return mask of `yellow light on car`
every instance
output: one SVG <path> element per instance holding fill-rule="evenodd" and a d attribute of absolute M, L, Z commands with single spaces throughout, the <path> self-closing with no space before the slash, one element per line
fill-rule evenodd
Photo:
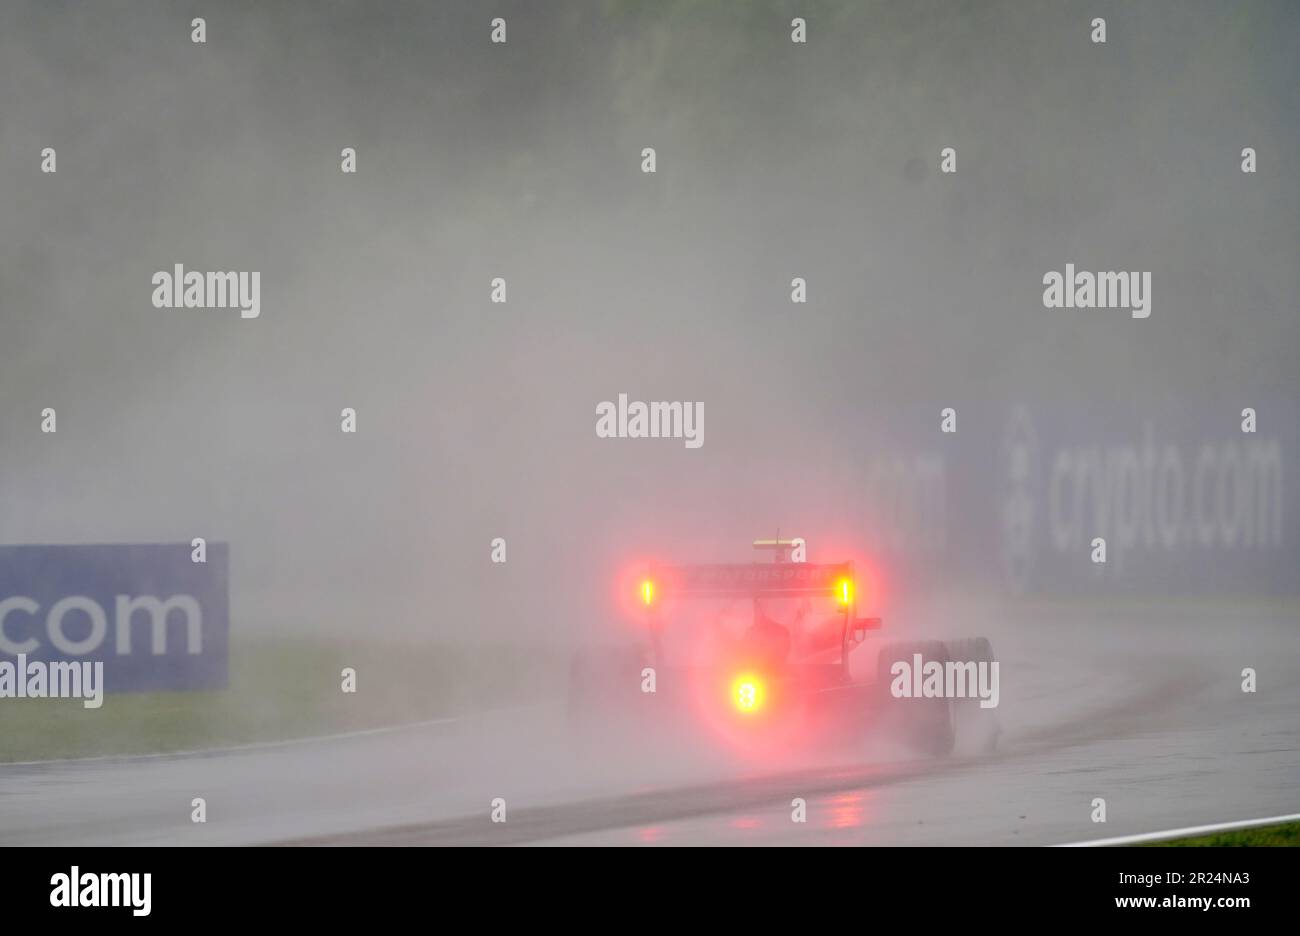
<path fill-rule="evenodd" d="M 835 588 L 837 599 L 841 605 L 847 606 L 851 603 L 853 594 L 853 584 L 851 580 L 846 577 L 837 581 Z"/>
<path fill-rule="evenodd" d="M 734 705 L 742 713 L 751 713 L 761 708 L 764 698 L 764 687 L 762 681 L 751 675 L 741 675 L 735 680 L 732 687 L 732 696 Z"/>
<path fill-rule="evenodd" d="M 648 607 L 653 604 L 654 596 L 654 582 L 646 578 L 641 584 L 641 596 L 644 604 Z"/>

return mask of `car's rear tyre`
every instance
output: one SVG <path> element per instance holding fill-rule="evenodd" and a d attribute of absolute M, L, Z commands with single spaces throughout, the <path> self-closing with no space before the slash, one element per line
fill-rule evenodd
<path fill-rule="evenodd" d="M 909 641 L 887 644 L 880 649 L 877 659 L 877 679 L 883 693 L 886 716 L 894 730 L 909 747 L 931 757 L 943 757 L 952 751 L 956 737 L 951 700 L 944 698 L 919 698 L 895 695 L 891 687 L 904 676 L 893 673 L 895 663 L 906 663 L 910 674 L 919 653 L 922 663 L 937 662 L 942 666 L 948 662 L 948 647 L 941 641 Z M 899 689 L 911 688 L 909 683 Z"/>
<path fill-rule="evenodd" d="M 954 719 L 962 750 L 988 754 L 995 749 L 1002 730 L 996 708 L 983 708 L 978 697 L 961 701 L 955 706 Z M 948 641 L 948 656 L 951 661 L 990 664 L 997 662 L 990 641 L 984 637 L 974 637 Z"/>

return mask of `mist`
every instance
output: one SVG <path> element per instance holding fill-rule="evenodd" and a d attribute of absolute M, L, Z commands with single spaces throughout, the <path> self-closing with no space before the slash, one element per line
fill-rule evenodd
<path fill-rule="evenodd" d="M 292 3 L 11 3 L 0 16 L 0 177 L 4 177 L 0 535 L 9 543 L 225 541 L 231 544 L 232 636 L 299 629 L 475 642 L 570 640 L 610 619 L 618 570 L 646 556 L 744 561 L 755 536 L 805 535 L 820 559 L 839 546 L 899 567 L 873 528 L 862 467 L 886 444 L 886 427 L 958 406 L 964 432 L 998 434 L 995 408 L 1022 400 L 1140 410 L 1291 392 L 1300 330 L 1296 168 L 1299 11 L 1290 3 L 970 3 L 536 4 Z M 1043 309 L 1041 276 L 1070 262 L 1091 270 L 1154 270 L 1152 318 L 1136 323 L 1121 311 Z M 234 310 L 153 308 L 150 275 L 180 262 L 188 269 L 261 271 L 261 316 L 245 322 Z M 623 393 L 640 400 L 703 401 L 706 444 L 596 438 L 596 406 Z M 809 44 L 789 43 L 791 16 L 809 16 Z M 489 14 L 508 20 L 509 43 L 489 43 Z M 1107 44 L 1086 41 L 1091 16 L 1109 20 Z M 1257 176 L 1237 171 L 1243 146 L 1260 152 Z M 41 408 L 58 409 L 58 435 L 39 434 Z M 207 17 L 207 44 L 189 42 L 190 18 Z M 57 148 L 57 174 L 38 171 L 44 146 Z M 488 562 L 493 537 L 508 542 L 507 564 Z M 807 304 L 789 302 L 794 276 L 807 278 Z M 508 303 L 489 301 L 491 279 L 508 280 Z M 944 146 L 957 149 L 957 173 L 938 172 Z M 357 149 L 358 173 L 340 173 L 342 148 Z M 357 410 L 357 434 L 340 433 L 342 408 Z M 947 516 L 986 509 L 949 496 Z M 657 173 L 640 172 L 645 146 L 657 150 Z"/>

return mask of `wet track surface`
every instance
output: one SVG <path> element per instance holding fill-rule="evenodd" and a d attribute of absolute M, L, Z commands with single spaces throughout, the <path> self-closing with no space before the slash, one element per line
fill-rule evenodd
<path fill-rule="evenodd" d="M 7 844 L 545 844 L 1051 844 L 1300 811 L 1300 622 L 1284 613 L 1232 611 L 1109 615 L 1074 611 L 992 632 L 1002 660 L 1002 743 L 994 755 L 925 760 L 893 747 L 774 763 L 745 760 L 717 749 L 686 749 L 672 739 L 625 738 L 594 749 L 574 749 L 555 705 L 369 734 L 195 755 L 0 766 L 0 840 Z M 1249 665 L 1259 672 L 1259 692 L 1241 693 L 1241 670 Z M 191 799 L 207 800 L 208 823 L 190 823 Z M 507 803 L 507 822 L 490 821 L 491 801 L 499 796 Z M 1090 821 L 1094 797 L 1106 799 L 1107 823 Z M 791 822 L 793 798 L 807 800 L 807 822 Z"/>

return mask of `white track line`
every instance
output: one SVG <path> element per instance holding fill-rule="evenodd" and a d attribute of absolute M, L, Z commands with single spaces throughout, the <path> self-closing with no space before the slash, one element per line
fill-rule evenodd
<path fill-rule="evenodd" d="M 1127 836 L 1060 844 L 1053 847 L 1094 847 L 1132 844 L 1196 836 L 1221 831 L 1251 828 L 1300 821 L 1300 814 L 1287 815 L 1206 825 Z"/>
<path fill-rule="evenodd" d="M 112 761 L 119 762 L 130 762 L 203 757 L 342 740 L 406 731 L 446 724 L 461 720 L 457 717 L 440 718 L 340 733 L 308 736 L 283 740 L 272 740 L 218 748 L 202 749 L 129 755 L 101 755 L 89 757 L 8 762 L 0 761 L 0 771 L 13 767 L 53 766 Z"/>

